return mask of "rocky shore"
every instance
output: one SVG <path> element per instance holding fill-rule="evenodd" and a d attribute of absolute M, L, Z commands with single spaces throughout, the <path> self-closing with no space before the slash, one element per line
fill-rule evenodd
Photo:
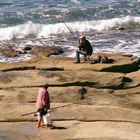
<path fill-rule="evenodd" d="M 74 64 L 74 59 L 55 55 L 40 57 L 40 56 L 24 62 L 10 63 L 0 63 L 0 125 L 1 123 L 0 132 L 0 140 L 67 140 L 78 140 L 82 139 L 87 140 L 87 139 L 96 140 L 140 140 L 140 65 L 140 61 L 135 59 L 131 56 L 127 55 L 113 54 L 107 54 L 108 58 L 115 60 L 111 63 L 106 63 L 104 64 L 100 63 L 94 64 L 86 63 Z M 25 116 L 20 115 L 36 111 L 35 108 L 35 104 L 37 96 L 38 88 L 46 82 L 50 84 L 49 90 L 51 101 L 51 108 L 53 108 L 51 114 L 52 116 L 54 129 L 44 128 L 37 129 L 37 119 L 33 114 Z M 97 58 L 98 54 L 94 54 L 91 58 L 93 60 Z"/>

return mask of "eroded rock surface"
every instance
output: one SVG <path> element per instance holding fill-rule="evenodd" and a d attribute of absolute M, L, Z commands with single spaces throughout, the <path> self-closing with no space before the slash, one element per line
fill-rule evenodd
<path fill-rule="evenodd" d="M 9 64 L 5 63 L 0 63 L 0 110 L 1 114 L 0 120 L 2 125 L 0 131 L 1 132 L 0 139 L 4 140 L 5 139 L 12 140 L 19 136 L 21 140 L 27 139 L 42 140 L 47 138 L 50 140 L 81 139 L 106 140 L 139 140 L 140 136 L 140 92 L 139 63 L 134 62 L 131 56 L 115 55 L 108 54 L 108 57 L 114 60 L 113 63 L 107 64 L 99 64 L 101 63 L 94 64 L 86 63 L 74 64 L 74 58 L 54 57 L 35 58 L 28 61 Z M 47 128 L 36 129 L 37 119 L 33 114 L 22 116 L 24 114 L 36 111 L 35 108 L 35 104 L 39 87 L 47 82 L 50 84 L 49 90 L 50 94 L 52 111 L 51 113 L 54 127 L 51 129 Z M 32 135 L 22 132 L 26 127 Z M 14 132 L 11 128 L 13 121 L 16 126 Z M 95 60 L 98 54 L 94 54 L 95 55 L 90 58 Z M 8 131 L 8 135 L 6 135 Z"/>

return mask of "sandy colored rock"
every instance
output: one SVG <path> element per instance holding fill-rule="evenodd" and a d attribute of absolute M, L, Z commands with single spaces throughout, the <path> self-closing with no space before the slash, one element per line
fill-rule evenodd
<path fill-rule="evenodd" d="M 16 51 L 11 48 L 7 48 L 5 49 L 1 49 L 0 51 L 4 56 L 9 57 L 16 57 L 17 55 Z"/>
<path fill-rule="evenodd" d="M 77 139 L 112 140 L 139 140 L 140 136 L 140 116 L 140 91 L 139 64 L 134 61 L 131 56 L 114 54 L 108 54 L 109 58 L 114 60 L 113 63 L 105 64 L 99 64 L 101 63 L 94 64 L 86 63 L 74 64 L 74 59 L 57 56 L 45 57 L 38 59 L 39 58 L 34 58 L 25 62 L 11 63 L 12 64 L 4 63 L 0 63 L 0 109 L 1 115 L 0 119 L 1 123 L 0 134 L 1 132 L 0 139 L 4 140 L 6 139 L 11 140 L 15 139 L 26 140 L 24 139 L 33 140 L 42 140 L 46 139 L 55 140 Z M 33 115 L 36 110 L 35 105 L 38 89 L 46 82 L 50 84 L 49 91 L 50 95 L 52 112 L 51 113 L 54 126 L 53 129 L 46 129 L 42 128 L 38 130 L 36 127 L 38 118 Z M 92 60 L 97 58 L 98 54 L 94 54 L 91 58 Z M 22 115 L 27 113 L 33 113 L 29 115 Z"/>
<path fill-rule="evenodd" d="M 53 47 L 33 47 L 32 50 L 32 54 L 36 56 L 37 57 L 49 57 L 51 55 L 59 55 L 63 53 L 64 52 L 63 49 L 57 46 L 58 47 L 54 46 L 51 46 Z"/>
<path fill-rule="evenodd" d="M 26 140 L 24 139 L 32 140 L 32 139 L 36 140 L 41 139 L 39 140 L 47 139 L 45 138 L 52 140 L 65 140 L 67 139 L 72 140 L 76 140 L 80 139 L 85 140 L 111 140 L 139 140 L 140 133 L 139 129 L 140 125 L 127 122 L 111 122 L 103 121 L 89 122 L 69 121 L 56 121 L 55 120 L 53 129 L 46 128 L 42 128 L 38 130 L 36 127 L 36 123 L 26 122 L 14 123 L 1 123 L 1 125 L 0 132 L 1 130 L 2 134 L 0 137 L 2 139 L 7 138 L 8 140 L 12 140 L 16 138 L 18 138 L 21 140 Z M 6 133 L 10 133 L 7 137 Z"/>

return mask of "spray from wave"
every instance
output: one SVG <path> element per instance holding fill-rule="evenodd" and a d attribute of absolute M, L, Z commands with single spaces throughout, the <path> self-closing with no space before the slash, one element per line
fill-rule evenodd
<path fill-rule="evenodd" d="M 62 23 L 50 24 L 35 24 L 30 21 L 26 23 L 21 25 L 11 27 L 1 28 L 0 31 L 0 40 L 10 40 L 14 38 L 23 38 L 29 35 L 33 35 L 39 38 L 51 36 L 49 35 L 55 35 L 60 34 L 69 33 L 69 31 L 66 26 Z M 120 27 L 131 28 L 135 28 L 140 26 L 140 17 L 139 17 L 125 16 L 127 17 L 120 18 L 116 18 L 105 20 L 100 20 L 94 21 L 96 20 L 86 21 L 72 22 L 66 23 L 67 25 L 73 32 L 78 33 L 86 32 L 95 31 L 99 32 L 112 30 L 117 29 Z"/>

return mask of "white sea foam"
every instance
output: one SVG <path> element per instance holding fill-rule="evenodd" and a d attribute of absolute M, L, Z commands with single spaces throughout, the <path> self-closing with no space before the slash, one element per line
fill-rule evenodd
<path fill-rule="evenodd" d="M 81 4 L 81 1 L 79 0 L 70 0 L 73 2 L 77 4 Z"/>
<path fill-rule="evenodd" d="M 127 17 L 121 18 L 116 18 L 105 20 L 100 20 L 94 21 L 96 20 L 88 21 L 70 22 L 65 24 L 69 27 L 69 29 L 64 25 L 64 23 L 48 24 L 37 24 L 30 22 L 28 22 L 24 24 L 16 26 L 3 28 L 0 28 L 0 40 L 9 40 L 15 38 L 24 38 L 24 37 L 32 34 L 37 36 L 38 38 L 43 37 L 47 37 L 51 35 L 52 34 L 56 35 L 58 34 L 69 33 L 69 30 L 70 29 L 73 32 L 77 32 L 79 33 L 93 31 L 98 31 L 98 32 L 102 31 L 106 31 L 120 27 L 126 27 L 131 28 L 132 24 L 134 26 L 140 25 L 140 17 L 136 17 L 128 16 Z"/>
<path fill-rule="evenodd" d="M 4 56 L 0 54 L 0 59 L 1 57 L 0 62 L 5 62 L 12 63 L 14 62 L 25 61 L 30 59 L 34 56 L 29 55 L 31 54 L 26 54 L 16 57 L 12 58 L 8 57 L 10 58 L 4 57 Z"/>
<path fill-rule="evenodd" d="M 113 49 L 112 46 L 105 48 L 107 47 L 96 48 L 95 46 L 94 51 L 94 53 L 100 53 L 98 52 L 103 53 L 112 53 L 117 54 L 115 53 L 124 54 L 132 54 L 134 56 L 139 56 L 140 58 L 140 50 L 139 52 L 140 48 L 139 45 L 140 47 L 140 41 L 138 42 L 136 43 L 138 44 L 132 45 L 130 44 L 133 42 L 126 42 L 123 40 L 119 40 L 120 44 L 119 42 L 118 44 L 113 46 Z"/>
<path fill-rule="evenodd" d="M 0 31 L 0 40 L 10 40 L 14 38 L 24 38 L 24 37 L 29 35 L 32 34 L 36 35 L 37 34 L 41 31 L 41 27 L 43 27 L 39 24 L 33 24 L 32 22 L 28 22 L 25 24 L 12 27 L 1 28 Z"/>

